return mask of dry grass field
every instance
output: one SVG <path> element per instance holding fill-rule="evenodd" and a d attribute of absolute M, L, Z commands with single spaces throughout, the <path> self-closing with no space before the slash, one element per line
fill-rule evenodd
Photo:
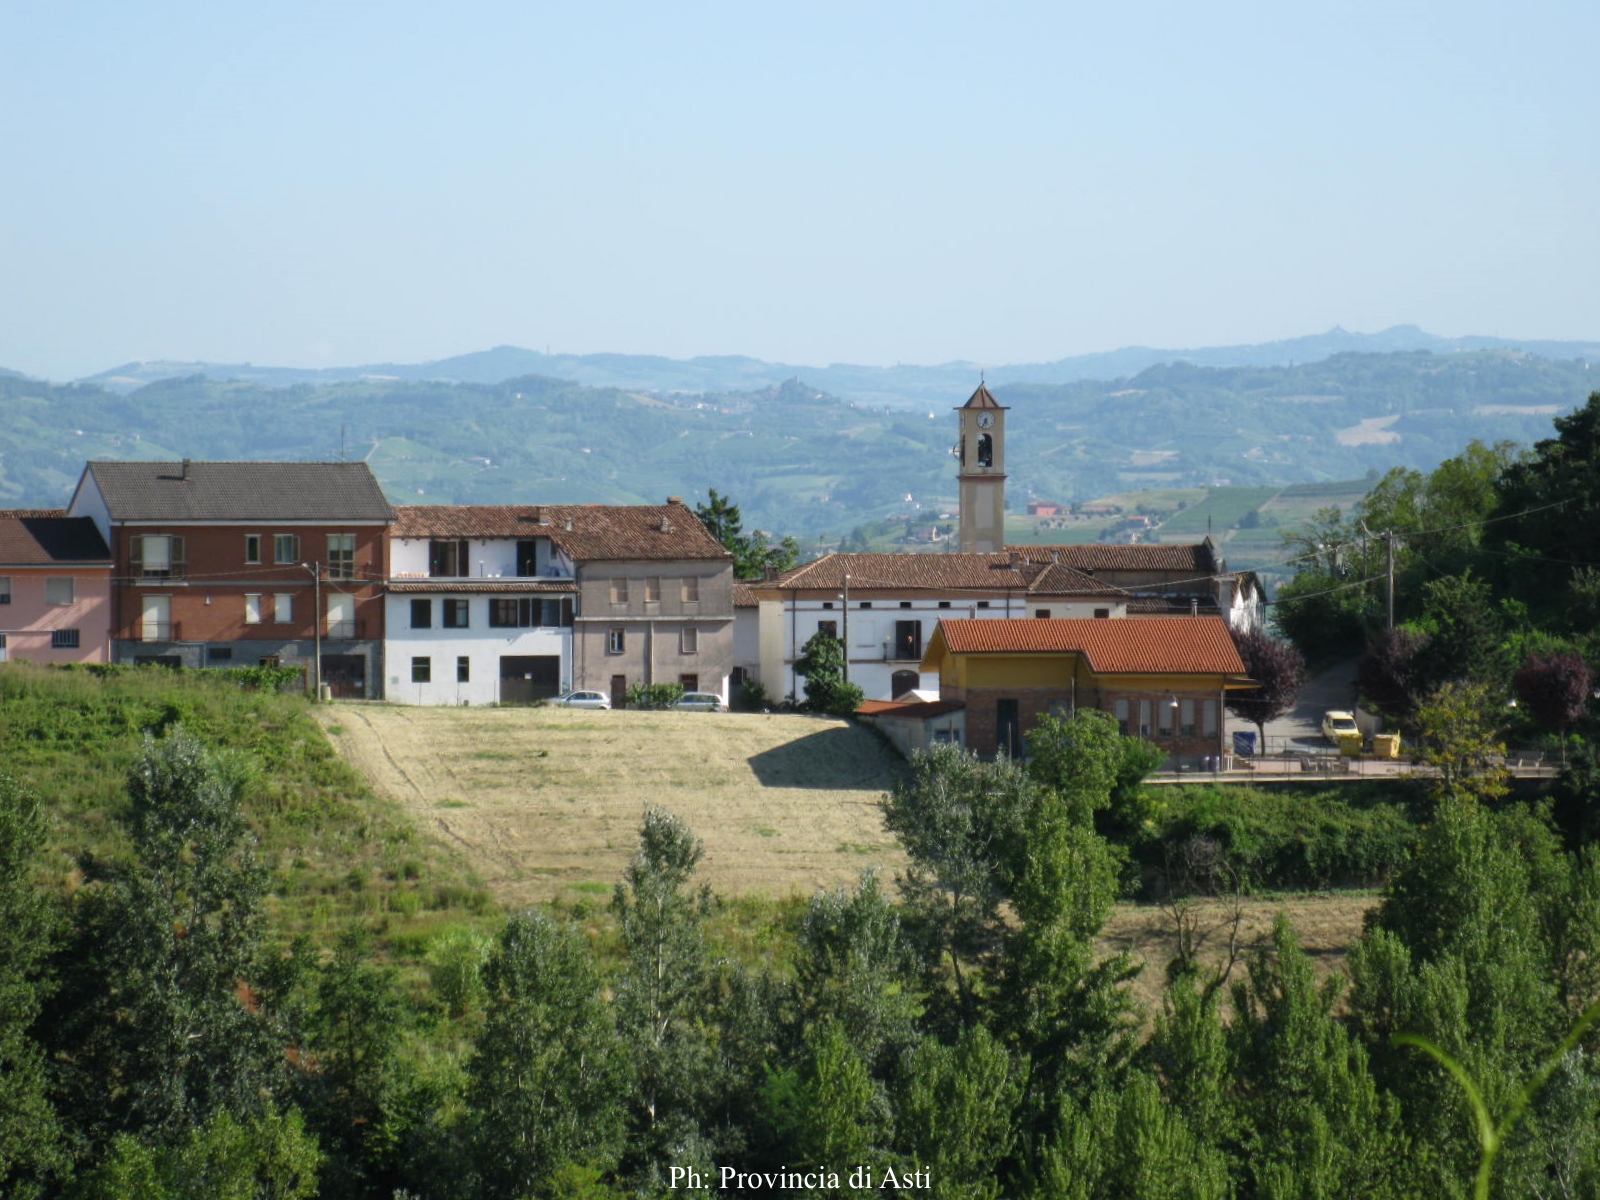
<path fill-rule="evenodd" d="M 706 844 L 701 876 L 718 894 L 782 896 L 855 881 L 864 867 L 878 867 L 889 881 L 905 859 L 882 823 L 879 801 L 900 768 L 899 758 L 868 731 L 845 722 L 804 716 L 536 709 L 434 708 L 347 704 L 317 710 L 334 746 L 384 796 L 402 804 L 423 830 L 459 848 L 496 897 L 511 905 L 610 892 L 634 849 L 644 808 L 657 804 L 682 816 Z M 1247 901 L 1236 944 L 1242 953 L 1269 944 L 1274 915 L 1287 910 L 1301 941 L 1324 975 L 1339 965 L 1377 897 L 1361 892 Z M 1099 940 L 1105 954 L 1126 951 L 1147 965 L 1134 986 L 1148 1013 L 1155 1013 L 1175 943 L 1172 919 L 1158 905 L 1119 903 Z M 1202 961 L 1217 967 L 1229 954 L 1227 930 L 1217 928 L 1200 947 Z M 1217 902 L 1199 901 L 1195 913 L 1199 929 L 1215 926 L 1223 914 Z"/>
<path fill-rule="evenodd" d="M 637 829 L 647 807 L 662 806 L 684 819 L 706 845 L 701 877 L 720 893 L 785 895 L 855 881 L 864 868 L 877 866 L 890 878 L 904 859 L 883 826 L 879 802 L 901 765 L 897 755 L 869 731 L 843 721 L 805 716 L 512 708 L 433 708 L 347 704 L 318 710 L 334 746 L 381 794 L 403 805 L 422 829 L 461 848 L 491 891 L 511 905 L 551 899 L 566 891 L 610 892 L 636 846 Z"/>

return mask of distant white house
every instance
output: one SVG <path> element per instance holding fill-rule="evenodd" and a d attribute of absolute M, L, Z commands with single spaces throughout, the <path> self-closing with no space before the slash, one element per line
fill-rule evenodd
<path fill-rule="evenodd" d="M 538 508 L 493 506 L 401 506 L 392 535 L 385 626 L 386 698 L 394 702 L 427 705 L 521 703 L 560 695 L 571 687 L 574 609 L 577 592 L 574 565 L 554 541 L 552 527 Z"/>

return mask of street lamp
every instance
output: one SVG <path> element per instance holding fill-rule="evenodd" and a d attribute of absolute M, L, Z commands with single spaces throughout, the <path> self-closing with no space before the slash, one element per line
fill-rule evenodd
<path fill-rule="evenodd" d="M 321 658 L 322 652 L 320 585 L 320 563 L 311 564 L 302 562 L 300 566 L 312 575 L 314 586 L 313 621 L 314 637 L 313 682 L 313 703 L 321 703 L 322 670 Z"/>

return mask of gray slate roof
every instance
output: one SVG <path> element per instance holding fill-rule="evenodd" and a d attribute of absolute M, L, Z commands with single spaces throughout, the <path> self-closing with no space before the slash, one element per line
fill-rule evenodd
<path fill-rule="evenodd" d="M 392 521 L 395 514 L 366 463 L 268 462 L 98 462 L 87 465 L 105 500 L 113 521 Z"/>
<path fill-rule="evenodd" d="M 87 518 L 69 518 L 60 510 L 0 510 L 0 566 L 58 566 L 110 564 L 111 554 L 93 521 Z"/>

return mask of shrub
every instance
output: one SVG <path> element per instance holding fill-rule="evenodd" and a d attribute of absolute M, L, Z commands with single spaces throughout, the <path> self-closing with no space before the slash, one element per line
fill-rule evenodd
<path fill-rule="evenodd" d="M 741 685 L 737 698 L 738 708 L 748 711 L 761 711 L 770 707 L 771 701 L 765 688 L 759 681 L 747 678 Z"/>
<path fill-rule="evenodd" d="M 669 707 L 683 696 L 685 690 L 680 684 L 674 683 L 642 684 L 636 683 L 627 690 L 625 701 L 626 707 L 632 709 L 664 709 Z"/>
<path fill-rule="evenodd" d="M 482 970 L 493 947 L 492 939 L 463 928 L 454 928 L 433 941 L 428 954 L 428 971 L 434 994 L 453 1016 L 461 1016 L 476 1009 L 482 1001 L 485 991 Z"/>

